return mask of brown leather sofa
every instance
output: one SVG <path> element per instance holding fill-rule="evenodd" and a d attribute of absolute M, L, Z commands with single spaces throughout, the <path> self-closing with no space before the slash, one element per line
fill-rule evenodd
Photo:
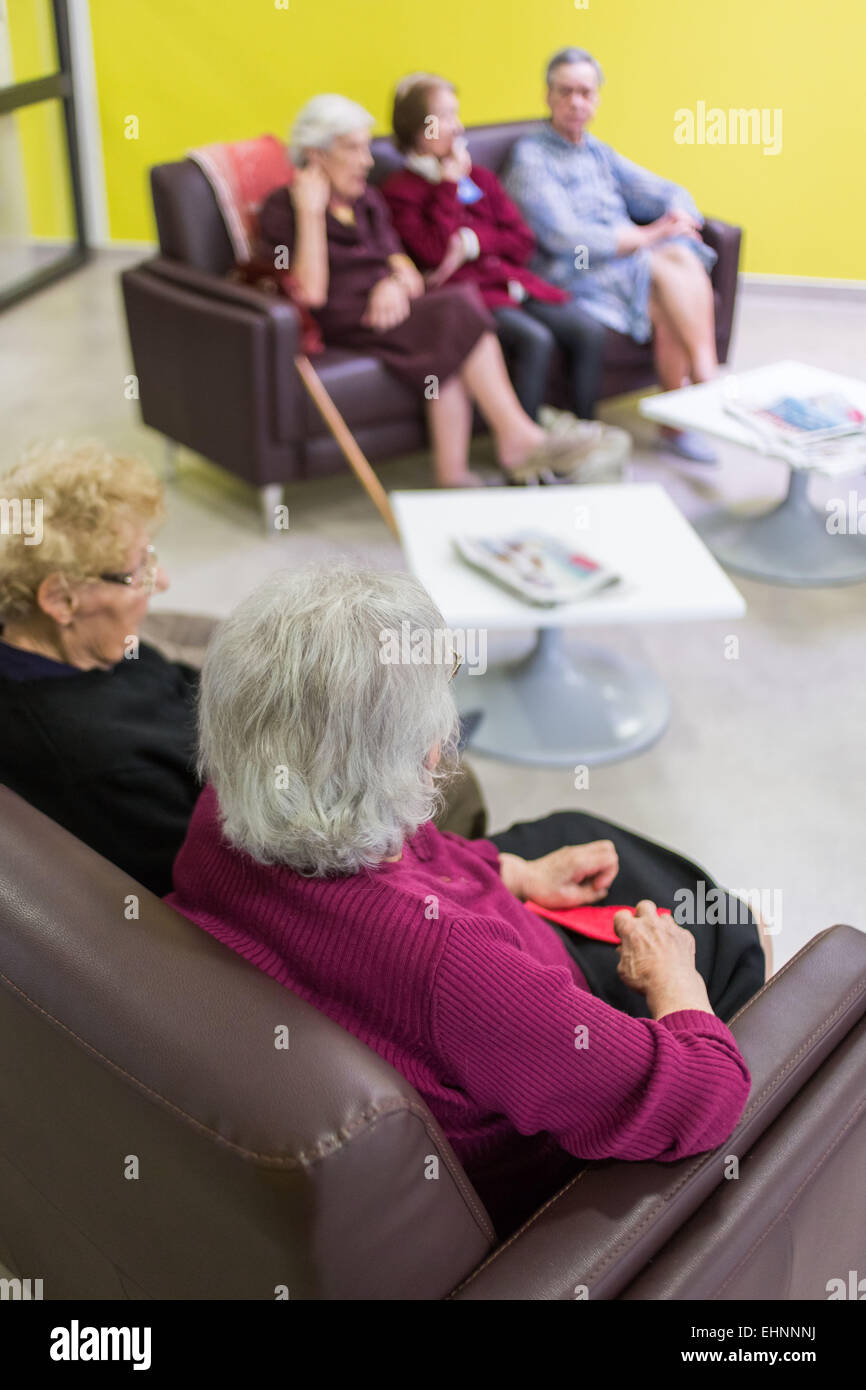
<path fill-rule="evenodd" d="M 42 1279 L 45 1299 L 271 1299 L 350 1300 L 793 1299 L 824 1300 L 828 1281 L 862 1266 L 866 1221 L 862 1190 L 866 1135 L 866 934 L 840 925 L 816 936 L 737 1016 L 731 1026 L 753 1075 L 751 1096 L 736 1131 L 721 1149 L 674 1163 L 575 1162 L 576 1176 L 512 1237 L 497 1246 L 487 1213 L 431 1114 L 411 1085 L 358 1040 L 167 907 L 5 788 L 0 790 L 0 1261 L 19 1279 Z M 725 1178 L 730 1154 L 740 1160 L 739 1178 Z M 288 1047 L 274 1046 L 281 1028 L 288 1029 Z"/>
<path fill-rule="evenodd" d="M 302 386 L 293 362 L 300 343 L 298 314 L 288 302 L 225 279 L 233 263 L 231 245 L 208 181 L 195 162 L 183 160 L 154 167 L 150 177 L 161 253 L 122 274 L 122 286 L 143 422 L 260 488 L 271 487 L 262 500 L 270 509 L 282 483 L 328 474 L 345 467 L 343 457 Z M 375 359 L 331 348 L 315 358 L 315 366 L 366 455 L 373 461 L 426 447 L 423 404 Z M 702 234 L 719 255 L 713 275 L 719 360 L 726 361 L 732 329 L 741 234 L 740 229 L 709 218 Z M 652 386 L 655 378 L 650 348 L 609 331 L 602 385 L 603 397 Z M 516 138 L 538 124 L 526 121 L 470 128 L 466 135 L 475 162 L 499 170 Z M 380 182 L 401 161 L 389 139 L 375 139 L 373 182 Z M 550 404 L 569 406 L 562 362 L 552 372 Z"/>

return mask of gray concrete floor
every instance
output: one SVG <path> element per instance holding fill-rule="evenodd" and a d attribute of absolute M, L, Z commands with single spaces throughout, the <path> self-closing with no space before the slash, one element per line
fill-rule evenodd
<path fill-rule="evenodd" d="M 782 892 L 782 927 L 774 946 L 777 966 L 791 957 L 811 935 L 837 921 L 866 926 L 860 858 L 866 783 L 866 743 L 863 704 L 866 585 L 837 589 L 793 590 L 735 580 L 749 607 L 739 622 L 673 624 L 593 632 L 592 637 L 643 658 L 666 676 L 674 700 L 671 726 L 657 746 L 628 762 L 591 769 L 589 789 L 575 791 L 571 770 L 540 770 L 473 757 L 491 808 L 492 829 L 559 808 L 586 809 L 618 821 L 694 858 L 730 886 Z M 0 321 L 0 401 L 4 423 L 2 468 L 29 442 L 54 437 L 98 436 L 114 448 L 134 448 L 162 469 L 162 440 L 139 422 L 136 403 L 124 399 L 124 376 L 132 371 L 116 273 L 140 256 L 103 252 L 89 267 L 8 312 Z M 271 569 L 343 554 L 378 567 L 401 567 L 403 556 L 351 476 L 288 489 L 292 528 L 286 536 L 267 539 L 260 529 L 256 493 L 195 456 L 183 454 L 180 475 L 168 488 L 170 514 L 158 549 L 173 585 L 157 606 L 223 614 Z M 859 377 L 866 376 L 866 312 L 863 300 L 745 288 L 741 291 L 732 365 L 742 369 L 787 356 Z M 624 398 L 603 407 L 602 418 L 629 427 L 636 439 L 633 478 L 662 480 L 685 513 L 693 518 L 720 501 L 758 506 L 783 495 L 787 471 L 782 464 L 722 444 L 722 466 L 712 472 L 663 460 L 652 448 L 652 431 L 637 415 L 635 400 Z M 429 486 L 429 462 L 418 456 L 380 465 L 386 488 Z M 864 479 L 815 484 L 815 501 L 853 489 L 866 496 Z M 528 632 L 490 642 L 490 660 L 527 647 Z M 739 659 L 726 660 L 724 639 L 734 632 L 740 639 Z"/>
<path fill-rule="evenodd" d="M 53 264 L 71 252 L 75 244 L 73 241 L 44 242 L 34 242 L 24 238 L 0 236 L 0 291 L 11 290 L 35 272 Z"/>

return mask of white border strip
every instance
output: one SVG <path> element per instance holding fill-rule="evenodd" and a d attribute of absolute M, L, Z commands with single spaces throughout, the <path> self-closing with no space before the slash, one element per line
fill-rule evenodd
<path fill-rule="evenodd" d="M 133 239 L 124 239 L 114 238 L 104 242 L 98 249 L 104 252 L 128 253 L 133 252 L 148 253 L 153 254 L 159 252 L 159 245 L 157 241 L 148 241 Z"/>
<path fill-rule="evenodd" d="M 862 280 L 766 274 L 751 272 L 740 272 L 739 279 L 742 288 L 766 291 L 776 294 L 801 294 L 809 296 L 853 297 L 859 299 L 866 296 L 866 281 Z"/>
<path fill-rule="evenodd" d="M 111 246 L 103 155 L 89 5 L 88 0 L 69 0 L 68 11 L 73 73 L 73 82 L 86 233 L 89 244 L 98 248 Z"/>

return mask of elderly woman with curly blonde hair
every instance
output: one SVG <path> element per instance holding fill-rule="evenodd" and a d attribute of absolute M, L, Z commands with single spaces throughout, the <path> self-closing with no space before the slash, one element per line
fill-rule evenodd
<path fill-rule="evenodd" d="M 199 789 L 195 768 L 195 696 L 198 673 L 188 664 L 170 661 L 138 636 L 153 593 L 166 589 L 169 581 L 157 562 L 151 539 L 163 516 L 162 487 L 154 473 L 139 459 L 111 454 L 97 442 L 69 446 L 58 443 L 30 454 L 0 480 L 4 511 L 0 540 L 0 780 L 153 891 L 164 892 Z M 202 618 L 200 639 L 213 623 Z"/>
<path fill-rule="evenodd" d="M 147 615 L 150 596 L 169 586 L 151 541 L 164 513 L 161 483 L 144 461 L 108 452 L 100 443 L 88 441 L 70 446 L 60 442 L 32 453 L 0 479 L 0 781 L 157 894 L 171 887 L 171 869 L 201 788 L 196 771 L 195 704 L 199 666 L 216 620 L 182 613 Z M 469 774 L 460 781 L 442 814 L 449 828 L 482 835 L 486 818 L 477 784 Z"/>

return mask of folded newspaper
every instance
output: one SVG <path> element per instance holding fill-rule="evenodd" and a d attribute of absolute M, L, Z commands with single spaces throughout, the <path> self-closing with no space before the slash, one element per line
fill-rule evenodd
<path fill-rule="evenodd" d="M 461 535 L 454 538 L 455 549 L 466 563 L 528 602 L 545 606 L 573 603 L 619 582 L 620 576 L 585 554 L 574 551 L 554 537 L 541 532 L 522 531 L 509 535 L 486 536 Z"/>
<path fill-rule="evenodd" d="M 750 427 L 768 450 L 793 459 L 804 459 L 826 453 L 838 443 L 843 448 L 860 445 L 866 437 L 866 415 L 841 393 L 828 392 L 809 395 L 785 394 L 764 398 L 750 396 L 743 392 L 736 378 L 727 378 L 723 397 L 724 409 Z"/>

